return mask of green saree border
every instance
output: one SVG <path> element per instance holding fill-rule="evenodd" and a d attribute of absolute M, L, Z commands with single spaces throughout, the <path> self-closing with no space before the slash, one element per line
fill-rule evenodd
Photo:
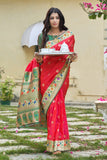
<path fill-rule="evenodd" d="M 48 109 L 50 105 L 60 89 L 65 79 L 68 72 L 69 67 L 70 65 L 70 61 L 69 60 L 70 56 L 68 56 L 64 65 L 60 71 L 55 77 L 51 84 L 48 88 L 43 96 L 42 101 L 43 107 L 44 109 L 46 115 L 48 110 Z"/>
<path fill-rule="evenodd" d="M 47 132 L 47 127 L 44 127 L 44 126 L 39 123 L 41 122 L 37 122 L 33 123 L 22 125 L 19 127 L 18 128 L 18 129 L 23 128 L 28 128 L 26 129 L 30 128 L 31 129 L 32 128 L 33 129 L 37 128 L 35 129 L 46 130 Z"/>
<path fill-rule="evenodd" d="M 70 56 L 69 54 L 66 60 L 65 64 L 60 71 L 55 77 L 53 81 L 45 92 L 42 99 L 43 109 L 44 107 L 45 114 L 47 114 L 47 111 L 49 107 L 56 95 L 60 89 L 65 79 L 70 65 L 70 60 L 69 62 Z M 61 41 L 66 39 L 67 38 L 74 35 L 73 34 L 71 31 L 67 30 L 67 31 L 57 37 L 53 40 L 48 41 L 46 44 L 46 48 L 50 48 Z"/>
<path fill-rule="evenodd" d="M 61 41 L 62 41 L 68 38 L 69 37 L 74 35 L 71 31 L 67 30 L 66 32 L 54 38 L 54 40 L 51 40 L 47 41 L 46 46 L 46 48 L 50 48 Z"/>
<path fill-rule="evenodd" d="M 71 148 L 70 141 L 69 139 L 65 139 L 63 140 L 47 140 L 47 151 L 49 152 L 62 151 L 70 151 Z"/>
<path fill-rule="evenodd" d="M 39 91 L 38 92 L 39 88 L 39 69 L 38 67 L 34 67 L 32 71 L 28 72 L 30 71 L 25 71 L 24 76 L 22 82 L 21 90 L 18 106 L 16 122 L 16 126 L 19 128 L 30 126 L 37 125 L 39 126 L 39 122 L 40 123 L 41 123 L 40 126 L 41 126 L 43 122 L 41 119 L 41 122 L 40 121 L 40 115 L 41 113 L 40 108 Z"/>
<path fill-rule="evenodd" d="M 24 110 L 18 112 L 18 114 L 20 114 L 33 111 L 38 111 L 39 109 L 39 107 L 37 107 L 30 109 L 26 109 L 26 111 Z"/>

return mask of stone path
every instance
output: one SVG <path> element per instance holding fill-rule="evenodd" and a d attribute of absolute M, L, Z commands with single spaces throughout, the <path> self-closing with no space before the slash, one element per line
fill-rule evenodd
<path fill-rule="evenodd" d="M 15 140 L 4 139 L 0 139 L 0 144 L 3 144 L 7 142 L 10 143 L 14 143 L 12 142 L 17 143 Z"/>
<path fill-rule="evenodd" d="M 1 120 L 0 119 L 0 124 L 7 123 L 5 122 Z"/>
<path fill-rule="evenodd" d="M 22 136 L 36 136 L 43 135 L 47 135 L 47 133 L 37 132 L 38 133 L 34 132 L 30 132 L 28 133 L 16 133 L 13 135 Z"/>
<path fill-rule="evenodd" d="M 39 153 L 35 154 L 28 154 L 30 155 L 26 154 L 22 154 L 17 156 L 12 156 L 14 155 L 9 156 L 10 158 L 10 160 L 27 160 L 40 159 L 40 158 L 45 159 L 49 158 L 49 159 L 53 158 L 51 156 L 44 154 Z"/>
<path fill-rule="evenodd" d="M 31 129 L 23 128 L 17 129 L 19 128 L 9 128 L 11 129 L 7 129 L 7 131 L 18 131 L 16 130 L 21 131 L 36 131 L 36 129 Z"/>
<path fill-rule="evenodd" d="M 11 151 L 21 149 L 29 149 L 31 147 L 27 146 L 23 146 L 25 145 L 21 146 L 23 145 L 18 146 L 20 145 L 16 146 L 12 146 L 4 147 L 0 147 L 0 152 L 7 151 Z"/>
<path fill-rule="evenodd" d="M 71 151 L 68 151 L 67 154 L 72 157 L 81 157 L 79 156 L 86 157 L 92 156 L 95 157 L 104 156 L 104 159 L 107 159 L 107 125 L 104 121 L 103 115 L 100 113 L 96 113 L 94 109 L 94 106 L 90 105 L 91 106 L 84 105 L 70 106 L 70 104 L 66 106 L 66 108 L 67 118 L 69 130 L 71 149 Z M 45 151 L 46 149 L 47 133 L 41 130 L 34 129 L 22 128 L 20 129 L 16 128 L 16 107 L 11 107 L 11 109 L 9 105 L 8 110 L 4 106 L 4 110 L 0 108 L 0 157 L 1 155 L 5 155 L 7 154 L 10 159 L 11 160 L 23 160 L 50 159 L 56 159 L 58 158 L 54 155 L 50 155 Z M 60 160 L 60 155 L 59 158 Z"/>
<path fill-rule="evenodd" d="M 69 125 L 73 126 L 74 125 L 78 125 L 76 126 L 81 125 L 89 125 L 91 123 L 89 122 L 85 121 L 87 122 L 83 121 L 78 121 L 80 122 L 68 122 Z"/>
<path fill-rule="evenodd" d="M 74 150 L 73 154 L 73 157 L 78 157 L 78 155 L 84 157 L 88 157 L 93 156 L 93 157 L 97 155 L 101 155 L 99 156 L 103 155 L 107 155 L 107 152 L 102 149 L 98 150 L 94 150 L 82 151 L 75 152 Z"/>
<path fill-rule="evenodd" d="M 106 139 L 107 137 L 107 135 L 88 135 L 84 136 L 86 135 L 82 136 L 78 135 L 80 136 L 75 136 L 73 137 L 78 138 L 82 140 L 89 140 L 89 141 L 97 139 L 99 140 L 102 139 Z"/>

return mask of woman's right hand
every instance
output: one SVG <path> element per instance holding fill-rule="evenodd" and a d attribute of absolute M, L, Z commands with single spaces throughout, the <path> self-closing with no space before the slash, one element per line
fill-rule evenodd
<path fill-rule="evenodd" d="M 72 55 L 71 53 L 70 60 L 72 62 L 78 61 L 77 60 L 78 56 L 77 57 L 77 53 L 73 53 Z"/>
<path fill-rule="evenodd" d="M 35 54 L 35 57 L 38 63 L 42 63 L 43 62 L 43 58 L 42 55 L 39 55 L 39 52 Z"/>

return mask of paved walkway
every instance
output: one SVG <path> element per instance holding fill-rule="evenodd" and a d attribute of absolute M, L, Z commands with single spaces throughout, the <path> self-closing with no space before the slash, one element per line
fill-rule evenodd
<path fill-rule="evenodd" d="M 105 123 L 103 117 L 101 113 L 96 113 L 94 110 L 95 105 L 86 105 L 72 104 L 68 103 L 66 106 L 66 110 L 69 129 L 70 140 L 71 146 L 71 151 L 66 153 L 72 158 L 73 157 L 88 157 L 92 156 L 97 158 L 102 156 L 105 159 L 107 159 L 107 123 Z M 15 127 L 16 115 L 17 108 L 12 106 L 8 106 L 10 107 L 0 107 L 0 156 L 4 155 L 8 156 L 10 160 L 34 160 L 39 159 L 37 160 L 48 159 L 57 159 L 58 157 L 48 153 L 45 151 L 46 147 L 46 139 L 47 141 L 46 135 L 47 135 L 46 131 L 44 131 L 33 129 L 21 128 L 23 129 L 18 129 Z"/>

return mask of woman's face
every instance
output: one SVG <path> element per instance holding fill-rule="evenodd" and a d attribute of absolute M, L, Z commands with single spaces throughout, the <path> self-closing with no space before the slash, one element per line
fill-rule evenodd
<path fill-rule="evenodd" d="M 60 21 L 60 17 L 59 17 L 58 13 L 52 13 L 50 16 L 50 26 L 53 28 L 59 28 Z"/>

